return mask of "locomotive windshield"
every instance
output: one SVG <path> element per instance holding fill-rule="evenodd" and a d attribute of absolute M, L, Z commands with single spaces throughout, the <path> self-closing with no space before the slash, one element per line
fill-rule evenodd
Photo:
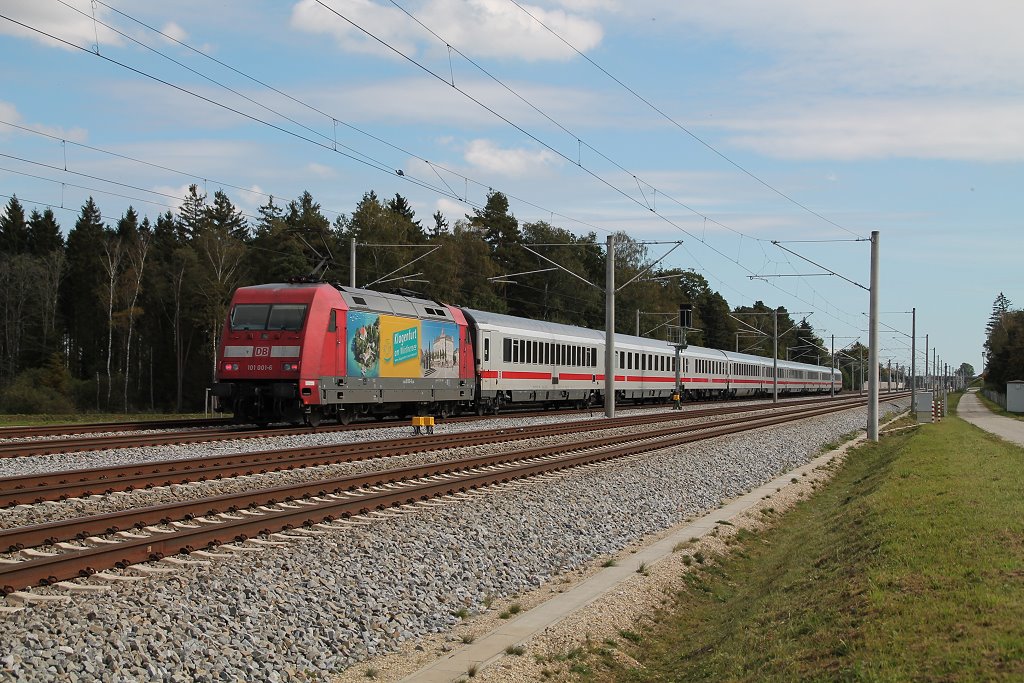
<path fill-rule="evenodd" d="M 307 309 L 305 304 L 237 304 L 232 311 L 230 324 L 232 331 L 259 330 L 276 330 L 297 331 L 301 329 Z"/>

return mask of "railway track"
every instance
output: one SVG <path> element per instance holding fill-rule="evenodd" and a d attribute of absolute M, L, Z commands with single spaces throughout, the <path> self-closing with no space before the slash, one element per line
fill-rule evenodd
<path fill-rule="evenodd" d="M 862 399 L 786 409 L 773 415 L 685 426 L 669 423 L 645 434 L 596 437 L 570 445 L 550 446 L 395 469 L 104 514 L 0 531 L 0 547 L 22 551 L 19 557 L 0 561 L 0 587 L 6 595 L 34 585 L 46 585 L 221 544 L 244 541 L 260 535 L 288 532 L 311 535 L 335 527 L 336 520 L 400 506 L 415 505 L 439 497 L 542 474 L 671 447 L 691 442 L 836 412 L 865 404 Z"/>
<path fill-rule="evenodd" d="M 210 420 L 206 426 L 193 422 L 184 422 L 185 431 L 172 431 L 154 434 L 103 434 L 99 436 L 71 436 L 63 438 L 3 442 L 3 440 L 16 438 L 15 432 L 3 432 L 0 427 L 0 458 L 14 458 L 106 450 L 118 448 L 175 445 L 232 440 L 246 440 L 263 438 L 374 429 L 384 426 L 397 426 L 402 423 L 363 422 L 347 425 L 321 425 L 317 427 L 280 427 L 271 429 L 252 427 L 224 427 L 227 423 L 222 420 Z M 502 415 L 514 418 L 591 413 L 598 409 L 579 410 L 510 412 Z M 115 431 L 152 429 L 161 424 L 166 425 L 175 423 L 158 421 L 146 423 L 132 423 L 113 425 L 123 428 Z M 444 423 L 459 423 L 493 419 L 494 415 L 482 416 L 469 415 L 445 418 Z M 847 397 L 832 399 L 815 398 L 798 401 L 786 401 L 787 404 L 798 404 L 807 401 L 840 400 Z M 147 427 L 131 427 L 127 424 L 150 425 Z M 67 433 L 53 431 L 39 435 Z M 29 435 L 18 434 L 17 439 Z M 100 432 L 98 423 L 94 431 Z M 655 407 L 663 408 L 665 403 Z"/>
<path fill-rule="evenodd" d="M 0 508 L 56 500 L 215 479 L 220 479 L 308 467 L 398 456 L 412 453 L 573 433 L 585 429 L 609 429 L 740 413 L 748 414 L 773 410 L 774 406 L 769 405 L 731 406 L 678 412 L 622 417 L 595 423 L 566 422 L 448 434 L 423 435 L 412 437 L 254 452 L 17 476 L 0 479 Z M 815 403 L 785 403 L 790 408 Z"/>
<path fill-rule="evenodd" d="M 22 438 L 106 432 L 138 431 L 156 429 L 208 428 L 229 425 L 230 421 L 223 418 L 203 419 L 176 419 L 121 422 L 45 425 L 29 426 L 0 426 L 0 439 Z"/>

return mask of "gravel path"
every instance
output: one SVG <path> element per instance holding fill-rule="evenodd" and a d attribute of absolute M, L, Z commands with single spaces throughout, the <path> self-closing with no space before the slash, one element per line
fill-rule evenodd
<path fill-rule="evenodd" d="M 673 449 L 619 463 L 607 463 L 515 485 L 515 491 L 487 491 L 450 502 L 433 502 L 402 514 L 371 516 L 369 523 L 282 546 L 244 553 L 135 583 L 119 583 L 101 595 L 72 594 L 70 603 L 38 605 L 3 616 L 5 629 L 0 637 L 0 674 L 9 680 L 50 681 L 322 680 L 368 659 L 449 633 L 468 614 L 488 612 L 488 605 L 549 583 L 557 575 L 584 567 L 599 555 L 612 553 L 707 509 L 811 458 L 823 444 L 864 426 L 865 410 L 857 409 L 795 425 Z M 882 413 L 893 409 L 883 402 Z"/>

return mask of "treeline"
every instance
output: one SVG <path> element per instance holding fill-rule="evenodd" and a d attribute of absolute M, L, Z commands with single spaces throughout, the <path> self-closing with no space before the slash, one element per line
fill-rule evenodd
<path fill-rule="evenodd" d="M 1011 302 L 1001 291 L 993 303 L 993 310 L 987 325 L 985 347 L 986 353 L 985 386 L 1001 392 L 1006 392 L 1006 382 L 1014 380 L 1024 380 L 1024 310 L 1013 310 Z"/>
<path fill-rule="evenodd" d="M 150 219 L 129 208 L 118 220 L 108 222 L 90 197 L 66 235 L 50 209 L 27 211 L 15 196 L 9 200 L 0 218 L 0 412 L 142 411 L 200 410 L 213 377 L 218 339 L 233 290 L 242 285 L 282 281 L 309 274 L 346 285 L 350 282 L 349 244 L 356 240 L 356 285 L 387 291 L 403 288 L 452 304 L 595 328 L 604 329 L 605 242 L 592 233 L 580 236 L 543 221 L 520 223 L 510 211 L 506 196 L 491 192 L 484 207 L 451 223 L 438 211 L 425 227 L 402 195 L 385 200 L 368 191 L 350 214 L 329 220 L 309 192 L 284 204 L 270 197 L 250 222 L 222 190 L 209 197 L 193 185 L 176 213 L 169 211 Z M 679 303 L 692 303 L 694 311 L 689 343 L 770 356 L 773 309 L 762 303 L 734 309 L 701 275 L 688 270 L 657 268 L 643 274 L 651 256 L 644 245 L 619 232 L 616 236 L 616 282 L 641 277 L 616 295 L 617 331 L 645 336 L 667 339 L 668 324 L 678 324 Z M 827 356 L 809 323 L 795 321 L 779 308 L 779 358 L 827 363 Z"/>

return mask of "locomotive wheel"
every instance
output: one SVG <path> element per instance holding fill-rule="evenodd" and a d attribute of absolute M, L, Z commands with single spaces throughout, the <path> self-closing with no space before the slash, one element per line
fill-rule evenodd
<path fill-rule="evenodd" d="M 348 426 L 352 421 L 352 413 L 349 411 L 344 409 L 339 411 L 338 416 L 338 420 L 339 424 Z"/>
<path fill-rule="evenodd" d="M 305 420 L 307 424 L 311 427 L 315 428 L 319 426 L 321 422 L 322 416 L 321 412 L 317 409 L 313 409 L 310 413 L 306 415 Z"/>

